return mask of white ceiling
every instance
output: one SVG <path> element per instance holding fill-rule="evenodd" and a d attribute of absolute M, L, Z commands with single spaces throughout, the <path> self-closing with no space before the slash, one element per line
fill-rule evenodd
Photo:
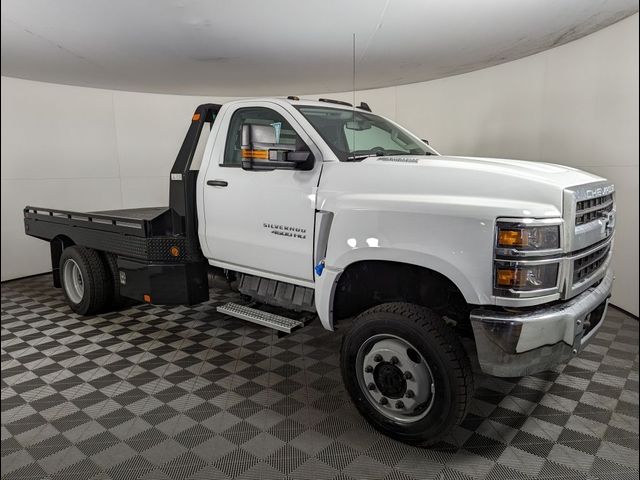
<path fill-rule="evenodd" d="M 346 91 L 353 87 L 352 34 L 356 34 L 356 87 L 360 89 L 389 86 L 439 78 L 509 61 L 577 39 L 638 11 L 638 0 L 193 0 L 2 0 L 2 75 L 66 84 L 151 92 L 233 96 Z"/>

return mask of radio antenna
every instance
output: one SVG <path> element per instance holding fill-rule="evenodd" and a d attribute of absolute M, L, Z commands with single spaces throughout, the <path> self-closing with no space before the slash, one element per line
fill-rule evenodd
<path fill-rule="evenodd" d="M 354 125 L 352 132 L 353 140 L 352 144 L 352 148 L 355 152 L 356 148 L 356 134 L 355 123 L 356 101 L 356 36 L 355 31 L 352 35 L 352 69 L 353 67 L 352 76 L 352 121 Z"/>
<path fill-rule="evenodd" d="M 352 74 L 353 80 L 353 107 L 355 112 L 356 94 L 356 35 L 357 34 L 353 33 L 352 38 L 352 50 L 353 60 L 352 58 L 353 64 L 353 76 Z"/>

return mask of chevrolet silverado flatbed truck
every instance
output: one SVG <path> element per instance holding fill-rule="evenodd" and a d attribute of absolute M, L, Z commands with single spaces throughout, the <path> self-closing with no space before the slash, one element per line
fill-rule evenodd
<path fill-rule="evenodd" d="M 374 114 L 364 102 L 357 107 L 333 100 L 308 101 L 292 97 L 234 101 L 223 105 L 207 104 L 198 107 L 170 174 L 170 206 L 84 213 L 27 206 L 24 210 L 25 233 L 50 242 L 54 285 L 62 288 L 70 308 L 81 315 L 116 309 L 128 299 L 157 304 L 195 304 L 209 300 L 209 279 L 213 272 L 252 304 L 231 303 L 217 307 L 223 313 L 287 332 L 303 324 L 283 314 L 283 309 L 316 313 L 325 329 L 344 328 L 340 371 L 355 406 L 375 428 L 394 438 L 414 444 L 432 445 L 463 420 L 474 391 L 469 355 L 475 355 L 484 374 L 511 378 L 545 370 L 578 354 L 601 327 L 613 283 L 611 260 L 615 219 L 614 187 L 610 182 L 586 172 L 546 163 L 444 156 L 398 124 Z M 210 131 L 199 169 L 193 162 L 202 131 Z M 475 340 L 475 351 L 468 354 L 460 342 L 463 335 Z"/>

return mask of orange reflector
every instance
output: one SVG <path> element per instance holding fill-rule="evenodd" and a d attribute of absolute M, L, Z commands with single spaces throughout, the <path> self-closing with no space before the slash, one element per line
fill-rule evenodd
<path fill-rule="evenodd" d="M 527 272 L 522 270 L 514 269 L 498 269 L 496 273 L 496 280 L 498 286 L 507 287 L 521 287 L 527 285 Z"/>
<path fill-rule="evenodd" d="M 144 294 L 143 297 L 144 302 L 149 303 L 151 303 L 151 296 L 147 294 Z"/>
<path fill-rule="evenodd" d="M 243 149 L 242 148 L 241 153 L 242 158 L 246 158 L 261 159 L 268 160 L 269 158 L 269 151 L 267 150 L 255 150 Z"/>
<path fill-rule="evenodd" d="M 524 235 L 522 230 L 500 230 L 498 237 L 498 246 L 517 247 L 522 247 L 528 245 L 528 236 Z"/>
<path fill-rule="evenodd" d="M 515 281 L 516 271 L 515 270 L 507 269 L 497 269 L 497 284 L 501 286 L 509 286 L 513 285 L 514 279 Z"/>
<path fill-rule="evenodd" d="M 201 117 L 202 116 L 198 113 L 197 113 L 193 115 L 192 120 L 193 121 L 199 121 Z"/>
<path fill-rule="evenodd" d="M 170 254 L 175 257 L 178 257 L 180 253 L 180 251 L 178 247 L 176 246 L 172 246 L 170 249 Z"/>

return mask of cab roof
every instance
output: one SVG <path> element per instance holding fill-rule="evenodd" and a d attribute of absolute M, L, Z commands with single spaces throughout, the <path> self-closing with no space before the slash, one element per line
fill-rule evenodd
<path fill-rule="evenodd" d="M 353 110 L 354 106 L 350 103 L 340 100 L 336 100 L 328 98 L 321 98 L 317 100 L 295 97 L 297 96 L 290 96 L 286 97 L 261 97 L 236 100 L 230 103 L 253 101 L 271 101 L 277 103 L 287 103 L 294 106 L 307 106 L 326 107 L 347 110 Z M 371 112 L 371 110 L 367 104 L 361 101 L 361 104 L 354 107 L 361 111 Z"/>

